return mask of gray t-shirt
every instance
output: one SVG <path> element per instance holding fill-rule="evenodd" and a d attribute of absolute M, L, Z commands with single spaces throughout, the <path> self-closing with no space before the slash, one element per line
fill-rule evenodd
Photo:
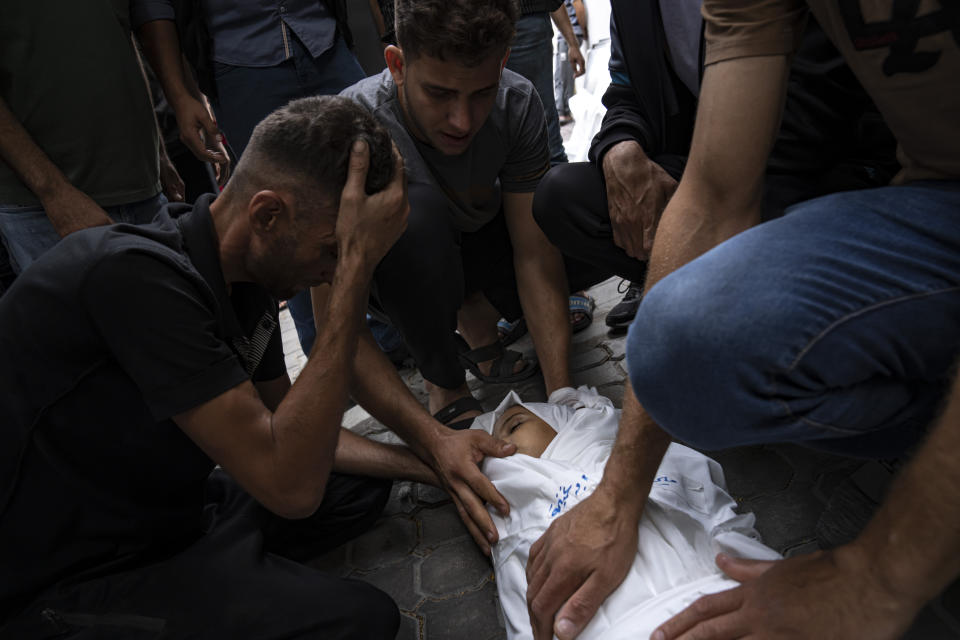
<path fill-rule="evenodd" d="M 403 157 L 409 182 L 430 184 L 438 187 L 450 198 L 454 217 L 453 224 L 462 231 L 473 232 L 494 218 L 502 208 L 502 192 L 522 193 L 533 192 L 550 166 L 543 107 L 533 85 L 520 75 L 504 69 L 493 109 L 465 152 L 456 156 L 445 155 L 414 137 L 406 128 L 395 85 L 389 70 L 363 80 L 344 90 L 341 94 L 353 99 L 370 110 L 389 131 Z"/>

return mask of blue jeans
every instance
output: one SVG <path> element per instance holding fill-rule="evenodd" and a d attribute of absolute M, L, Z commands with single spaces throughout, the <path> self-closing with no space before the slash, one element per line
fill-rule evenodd
<path fill-rule="evenodd" d="M 0 204 L 0 234 L 8 252 L 10 264 L 15 274 L 20 273 L 61 240 L 41 205 L 8 205 Z M 117 223 L 148 224 L 168 201 L 161 192 L 154 196 L 144 200 L 126 204 L 104 207 L 106 214 Z"/>
<path fill-rule="evenodd" d="M 293 56 L 279 65 L 268 67 L 244 67 L 215 63 L 215 75 L 218 97 L 212 103 L 219 125 L 237 156 L 242 154 L 256 125 L 269 114 L 295 99 L 309 96 L 336 94 L 365 77 L 363 70 L 339 35 L 333 46 L 315 59 L 297 38 L 291 38 Z M 309 291 L 303 291 L 287 302 L 295 325 L 303 352 L 309 355 L 316 336 L 310 295 Z"/>
<path fill-rule="evenodd" d="M 794 205 L 785 216 L 737 235 L 664 278 L 647 293 L 628 335 L 627 364 L 636 396 L 654 419 L 675 438 L 706 449 L 775 442 L 795 442 L 847 455 L 885 457 L 898 456 L 917 442 L 935 417 L 960 351 L 960 181 L 926 181 L 908 185 L 839 193 Z"/>
<path fill-rule="evenodd" d="M 558 116 L 553 94 L 553 55 L 552 46 L 553 34 L 549 15 L 544 11 L 523 16 L 516 22 L 516 33 L 506 67 L 528 79 L 535 87 L 543 105 L 547 129 L 549 150 L 552 166 L 567 161 L 559 126 Z"/>

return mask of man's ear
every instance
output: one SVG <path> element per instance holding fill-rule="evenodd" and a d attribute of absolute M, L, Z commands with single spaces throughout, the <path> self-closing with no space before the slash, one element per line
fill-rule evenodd
<path fill-rule="evenodd" d="M 397 86 L 403 86 L 406 72 L 406 61 L 402 49 L 394 45 L 388 45 L 384 51 L 384 58 L 387 66 Z"/>
<path fill-rule="evenodd" d="M 251 196 L 248 205 L 248 217 L 251 230 L 257 234 L 270 233 L 274 231 L 283 217 L 289 214 L 288 206 L 280 194 L 271 190 L 262 190 Z"/>

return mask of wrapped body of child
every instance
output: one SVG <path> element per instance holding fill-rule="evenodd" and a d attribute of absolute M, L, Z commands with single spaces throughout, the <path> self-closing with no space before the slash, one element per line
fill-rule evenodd
<path fill-rule="evenodd" d="M 518 445 L 518 454 L 505 458 L 487 458 L 482 469 L 512 506 L 506 519 L 490 509 L 500 537 L 492 552 L 499 595 L 509 639 L 533 638 L 526 603 L 526 566 L 530 547 L 546 530 L 552 521 L 589 495 L 600 480 L 616 436 L 620 414 L 610 400 L 585 387 L 559 389 L 550 396 L 548 403 L 525 403 L 512 391 L 494 411 L 478 417 L 472 425 Z M 661 463 L 640 523 L 637 553 L 627 577 L 580 635 L 580 640 L 606 640 L 647 638 L 657 626 L 703 595 L 737 586 L 715 566 L 714 556 L 722 551 L 733 556 L 769 560 L 781 557 L 759 541 L 752 514 L 736 514 L 734 500 L 727 494 L 721 466 L 713 460 L 683 445 L 672 443 Z"/>

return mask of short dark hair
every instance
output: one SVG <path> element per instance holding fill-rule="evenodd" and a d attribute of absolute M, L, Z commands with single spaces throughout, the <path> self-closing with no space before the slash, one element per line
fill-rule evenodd
<path fill-rule="evenodd" d="M 514 37 L 518 10 L 514 0 L 395 0 L 395 29 L 398 43 L 406 56 L 413 58 L 425 55 L 443 60 L 454 60 L 472 68 L 493 55 L 503 56 Z"/>
<path fill-rule="evenodd" d="M 254 188 L 290 188 L 299 198 L 328 200 L 338 207 L 341 192 L 346 181 L 351 146 L 358 139 L 366 140 L 370 151 L 370 159 L 365 186 L 366 193 L 372 194 L 385 188 L 394 177 L 395 168 L 392 141 L 387 131 L 370 112 L 349 98 L 337 96 L 314 96 L 295 100 L 273 112 L 257 125 L 238 165 L 233 180 L 241 192 Z"/>

